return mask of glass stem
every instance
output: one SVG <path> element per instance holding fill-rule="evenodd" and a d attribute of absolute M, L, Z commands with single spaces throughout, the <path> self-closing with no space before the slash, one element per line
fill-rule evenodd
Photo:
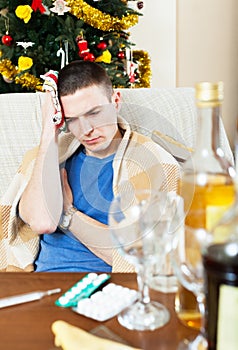
<path fill-rule="evenodd" d="M 197 300 L 199 311 L 201 315 L 201 328 L 200 330 L 201 334 L 205 336 L 205 297 L 203 293 L 201 293 L 197 295 Z"/>
<path fill-rule="evenodd" d="M 138 288 L 140 295 L 140 300 L 143 304 L 147 304 L 150 303 L 149 286 L 148 288 L 147 280 L 146 275 L 147 277 L 147 268 L 142 265 L 140 265 L 136 267 L 137 279 Z"/>

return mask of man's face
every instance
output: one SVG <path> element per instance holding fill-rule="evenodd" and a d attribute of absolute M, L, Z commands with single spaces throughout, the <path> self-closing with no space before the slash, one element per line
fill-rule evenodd
<path fill-rule="evenodd" d="M 61 101 L 69 131 L 76 137 L 85 148 L 87 154 L 100 158 L 105 157 L 115 152 L 118 146 L 118 142 L 121 138 L 117 123 L 117 112 L 120 95 L 119 93 L 114 93 L 112 97 L 112 101 L 109 100 L 103 89 L 94 85 L 89 87 L 77 90 L 73 95 L 62 96 Z"/>

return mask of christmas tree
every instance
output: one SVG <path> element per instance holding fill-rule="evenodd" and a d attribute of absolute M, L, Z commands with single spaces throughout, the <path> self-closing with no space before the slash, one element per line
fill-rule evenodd
<path fill-rule="evenodd" d="M 138 11 L 128 5 L 132 1 L 122 0 L 54 0 L 0 0 L 0 93 L 42 91 L 43 80 L 41 76 L 51 70 L 59 71 L 61 67 L 75 60 L 88 60 L 97 62 L 106 69 L 112 81 L 114 87 L 149 87 L 151 74 L 150 69 L 150 60 L 147 52 L 140 50 L 132 50 L 134 43 L 130 42 L 129 28 L 137 23 L 141 14 L 140 9 L 143 5 L 143 1 L 136 1 Z"/>

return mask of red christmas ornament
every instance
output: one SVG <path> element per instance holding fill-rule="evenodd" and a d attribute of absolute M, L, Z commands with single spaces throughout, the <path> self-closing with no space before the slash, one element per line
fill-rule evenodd
<path fill-rule="evenodd" d="M 95 57 L 92 53 L 88 52 L 84 57 L 84 59 L 83 57 L 84 61 L 91 61 L 91 62 L 95 61 Z"/>
<path fill-rule="evenodd" d="M 5 35 L 3 35 L 1 41 L 2 39 L 2 43 L 7 46 L 11 46 L 13 42 L 13 40 L 12 36 L 11 36 L 7 34 Z"/>
<path fill-rule="evenodd" d="M 85 40 L 81 40 L 77 42 L 78 47 L 81 52 L 89 50 L 88 49 L 88 42 Z"/>
<path fill-rule="evenodd" d="M 138 9 L 141 10 L 144 6 L 144 5 L 143 1 L 138 1 L 137 4 Z"/>
<path fill-rule="evenodd" d="M 88 42 L 86 40 L 82 39 L 78 40 L 77 41 L 77 45 L 79 49 L 79 56 L 83 58 L 85 56 L 86 56 L 89 51 L 88 46 Z"/>
<path fill-rule="evenodd" d="M 119 51 L 117 55 L 118 58 L 120 59 L 124 59 L 125 57 L 125 53 L 123 51 Z"/>
<path fill-rule="evenodd" d="M 107 46 L 106 42 L 102 41 L 97 44 L 97 48 L 101 50 L 105 50 L 107 47 Z"/>

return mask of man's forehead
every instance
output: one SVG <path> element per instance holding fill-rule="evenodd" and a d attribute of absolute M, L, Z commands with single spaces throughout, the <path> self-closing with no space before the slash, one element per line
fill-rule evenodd
<path fill-rule="evenodd" d="M 98 106 L 110 104 L 110 102 L 107 96 L 99 93 L 90 93 L 85 92 L 81 93 L 77 93 L 72 95 L 63 96 L 61 99 L 61 103 L 64 110 L 65 115 L 69 117 L 87 113 L 93 109 L 98 107 Z"/>
<path fill-rule="evenodd" d="M 89 116 L 94 113 L 100 112 L 105 113 L 110 109 L 111 112 L 112 103 L 108 103 L 96 105 L 83 112 L 79 112 L 78 110 L 75 114 L 69 114 L 65 113 L 65 118 L 69 119 L 72 118 L 77 118 Z"/>

